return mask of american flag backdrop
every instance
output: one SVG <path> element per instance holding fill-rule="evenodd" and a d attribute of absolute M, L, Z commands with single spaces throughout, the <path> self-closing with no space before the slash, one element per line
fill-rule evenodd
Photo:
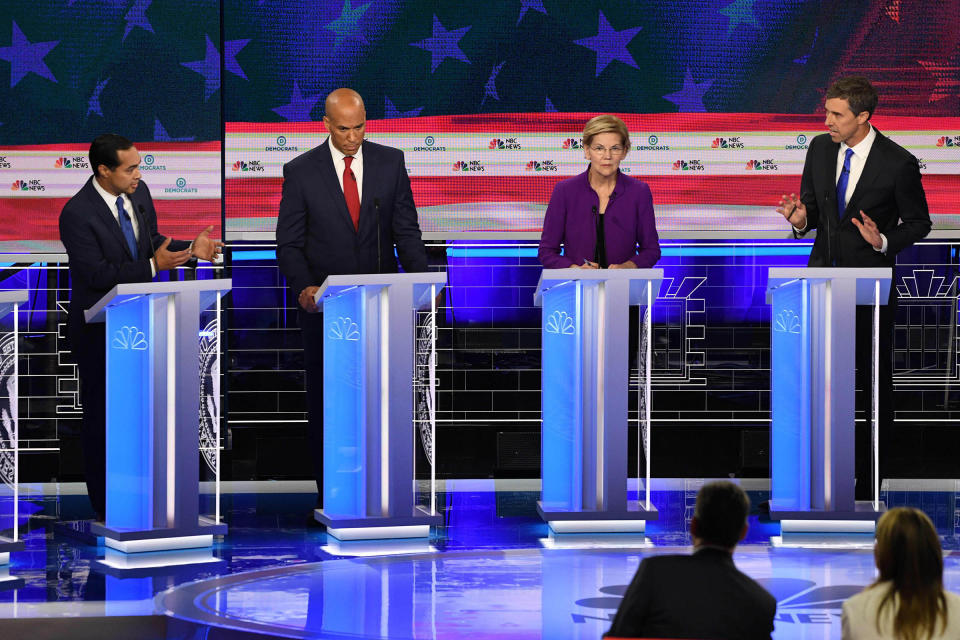
<path fill-rule="evenodd" d="M 781 233 L 773 208 L 780 193 L 797 190 L 806 142 L 822 130 L 823 90 L 837 77 L 858 72 L 872 79 L 882 96 L 875 124 L 919 157 L 936 230 L 957 230 L 957 163 L 960 159 L 960 1 L 876 0 L 863 2 L 722 0 L 664 2 L 513 0 L 453 3 L 436 1 L 176 0 L 8 0 L 0 12 L 0 246 L 56 247 L 56 214 L 87 176 L 82 160 L 89 140 L 106 130 L 133 138 L 152 169 L 144 175 L 159 203 L 161 226 L 220 224 L 220 197 L 225 197 L 224 231 L 228 238 L 270 238 L 278 198 L 281 163 L 323 141 L 323 96 L 338 86 L 354 86 L 366 98 L 371 139 L 404 148 L 425 232 L 457 236 L 468 232 L 536 234 L 552 184 L 584 169 L 579 137 L 584 122 L 593 113 L 621 113 L 630 126 L 633 148 L 623 169 L 651 183 L 660 227 L 667 234 L 724 232 L 749 236 Z"/>

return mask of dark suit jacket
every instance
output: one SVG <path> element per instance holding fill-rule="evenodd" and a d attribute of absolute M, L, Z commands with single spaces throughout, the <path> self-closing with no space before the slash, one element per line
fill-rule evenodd
<path fill-rule="evenodd" d="M 400 261 L 407 273 L 427 271 L 427 260 L 402 151 L 367 141 L 363 143 L 363 178 L 359 230 L 354 229 L 333 162 L 328 141 L 295 158 L 283 167 L 284 179 L 276 232 L 279 267 L 296 296 L 307 286 L 321 285 L 329 274 L 378 273 L 377 213 L 380 221 L 380 272 L 398 271 L 393 249 L 395 243 Z"/>
<path fill-rule="evenodd" d="M 625 595 L 607 635 L 624 638 L 683 638 L 748 640 L 762 638 L 769 640 L 774 627 L 773 621 L 776 609 L 774 597 L 736 567 L 730 554 L 722 550 L 703 548 L 691 555 L 664 555 L 645 558 L 641 563 Z"/>
<path fill-rule="evenodd" d="M 92 176 L 78 193 L 71 198 L 64 207 L 59 218 L 60 238 L 67 250 L 71 280 L 71 298 L 70 323 L 82 325 L 83 311 L 91 307 L 114 286 L 121 283 L 148 282 L 152 279 L 150 260 L 154 251 L 167 239 L 157 232 L 157 217 L 148 186 L 142 180 L 136 191 L 129 197 L 134 206 L 139 228 L 138 246 L 139 258 L 134 260 L 118 223 L 103 199 L 95 189 Z M 190 246 L 188 241 L 172 241 L 168 249 L 172 251 L 182 250 Z"/>
<path fill-rule="evenodd" d="M 876 130 L 876 137 L 859 180 L 842 217 L 837 213 L 836 180 L 837 157 L 841 146 L 825 134 L 813 138 L 807 154 L 801 182 L 801 199 L 807 208 L 808 220 L 807 230 L 817 229 L 817 236 L 807 265 L 811 267 L 893 267 L 897 253 L 926 236 L 931 227 L 931 223 L 917 159 L 903 148 Z M 888 241 L 887 254 L 880 253 L 864 240 L 851 219 L 860 219 L 861 209 L 873 219 Z"/>

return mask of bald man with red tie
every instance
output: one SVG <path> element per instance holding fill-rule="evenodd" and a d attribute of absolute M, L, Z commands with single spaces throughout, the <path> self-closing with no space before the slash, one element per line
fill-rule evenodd
<path fill-rule="evenodd" d="M 324 123 L 329 133 L 327 141 L 286 164 L 276 232 L 278 264 L 298 302 L 298 318 L 304 343 L 305 384 L 307 397 L 308 432 L 318 493 L 317 507 L 323 505 L 323 320 L 313 298 L 328 275 L 339 274 L 393 273 L 398 271 L 397 256 L 405 272 L 427 271 L 427 259 L 402 151 L 364 140 L 366 115 L 362 97 L 352 89 L 340 88 L 326 97 Z"/>

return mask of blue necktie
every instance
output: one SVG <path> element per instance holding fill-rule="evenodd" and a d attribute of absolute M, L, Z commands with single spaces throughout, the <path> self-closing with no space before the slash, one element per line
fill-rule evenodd
<path fill-rule="evenodd" d="M 121 229 L 126 240 L 132 256 L 135 260 L 138 259 L 137 241 L 136 237 L 129 214 L 125 210 L 122 196 L 117 198 L 116 202 Z"/>
<path fill-rule="evenodd" d="M 836 187 L 837 193 L 838 213 L 839 217 L 843 218 L 846 207 L 846 194 L 850 172 L 850 161 L 853 154 L 853 150 L 848 148 L 845 154 L 844 162 L 838 182 Z"/>

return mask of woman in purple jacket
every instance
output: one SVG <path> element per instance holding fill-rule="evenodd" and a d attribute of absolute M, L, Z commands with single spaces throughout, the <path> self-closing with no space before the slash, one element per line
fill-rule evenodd
<path fill-rule="evenodd" d="M 650 188 L 642 181 L 626 176 L 619 171 L 620 163 L 630 149 L 629 133 L 623 121 L 613 115 L 599 115 L 587 122 L 583 133 L 584 155 L 591 163 L 584 173 L 559 182 L 554 189 L 546 211 L 538 254 L 538 258 L 545 268 L 647 268 L 655 265 L 661 256 Z"/>

